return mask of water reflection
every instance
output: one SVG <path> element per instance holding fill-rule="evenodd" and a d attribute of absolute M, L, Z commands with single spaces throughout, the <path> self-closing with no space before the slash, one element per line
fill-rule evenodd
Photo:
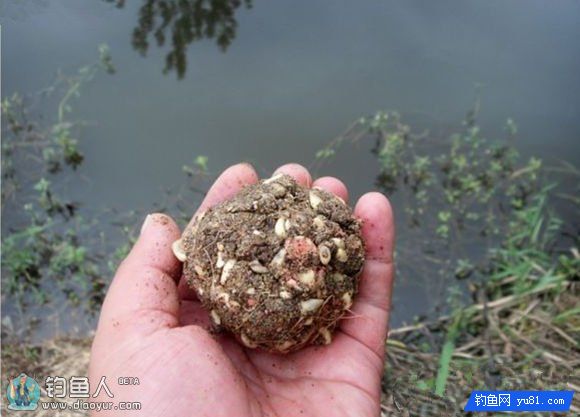
<path fill-rule="evenodd" d="M 187 64 L 187 48 L 193 42 L 205 39 L 214 39 L 221 50 L 225 51 L 236 36 L 237 22 L 235 15 L 236 10 L 243 4 L 246 8 L 250 8 L 252 4 L 251 0 L 145 0 L 139 11 L 138 23 L 133 32 L 132 39 L 132 46 L 143 55 L 146 55 L 150 45 L 150 39 L 153 38 L 159 47 L 164 46 L 167 39 L 171 39 L 171 51 L 166 55 L 164 73 L 176 71 L 178 78 L 183 78 L 186 72 Z M 120 8 L 124 6 L 126 0 L 106 0 Z"/>
<path fill-rule="evenodd" d="M 47 0 L 22 0 L 15 2 L 2 1 L 0 3 L 0 17 L 17 21 L 22 21 L 27 18 L 41 12 L 45 11 L 49 5 Z"/>

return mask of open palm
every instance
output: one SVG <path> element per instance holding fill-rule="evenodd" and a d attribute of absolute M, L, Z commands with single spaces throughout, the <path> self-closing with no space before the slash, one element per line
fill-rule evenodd
<path fill-rule="evenodd" d="M 393 273 L 392 256 L 394 233 L 391 209 L 385 197 L 378 193 L 368 193 L 359 199 L 354 214 L 363 221 L 362 230 L 367 252 L 358 295 L 349 315 L 343 319 L 332 343 L 327 346 L 309 347 L 288 355 L 278 355 L 244 348 L 228 335 L 212 335 L 206 329 L 210 326 L 207 314 L 181 278 L 181 266 L 172 253 L 170 244 L 180 236 L 180 230 L 169 217 L 161 214 L 149 215 L 145 222 L 138 241 L 118 270 L 105 300 L 93 346 L 89 371 L 92 390 L 104 375 L 114 398 L 109 398 L 103 389 L 96 401 L 113 401 L 113 409 L 95 413 L 100 416 L 123 414 L 121 402 L 140 402 L 141 411 L 150 416 L 282 416 L 377 416 L 379 412 L 381 378 Z M 231 197 L 242 187 L 259 180 L 255 172 L 248 164 L 239 164 L 228 169 L 217 179 L 200 207 L 200 211 Z M 347 188 L 337 179 L 326 177 L 312 182 L 309 173 L 300 165 L 288 164 L 276 170 L 290 175 L 304 185 L 321 187 L 347 200 Z M 119 377 L 138 378 L 138 385 L 119 384 Z"/>

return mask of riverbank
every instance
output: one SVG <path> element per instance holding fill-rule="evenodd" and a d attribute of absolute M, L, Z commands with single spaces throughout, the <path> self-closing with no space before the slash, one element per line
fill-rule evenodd
<path fill-rule="evenodd" d="M 580 360 L 580 282 L 578 170 L 570 164 L 547 166 L 538 158 L 521 159 L 513 143 L 518 128 L 510 118 L 506 123 L 506 139 L 488 140 L 476 123 L 479 100 L 458 129 L 447 137 L 425 133 L 416 134 L 396 112 L 380 112 L 357 120 L 345 132 L 316 153 L 316 169 L 363 140 L 376 144 L 371 151 L 379 165 L 375 186 L 389 196 L 397 214 L 397 284 L 394 294 L 395 316 L 408 304 L 415 308 L 404 316 L 410 324 L 391 330 L 383 384 L 383 415 L 455 415 L 461 410 L 471 390 L 480 388 L 578 389 Z M 110 209 L 98 216 L 84 212 L 78 200 L 58 187 L 69 179 L 80 178 L 76 170 L 84 159 L 75 135 L 84 123 L 69 118 L 64 110 L 77 87 L 91 80 L 103 62 L 84 67 L 59 86 L 64 90 L 56 122 L 43 125 L 29 121 L 27 100 L 17 94 L 1 102 L 7 128 L 3 150 L 3 212 L 14 216 L 2 242 L 2 282 L 3 288 L 2 357 L 3 375 L 18 375 L 21 371 L 37 377 L 86 375 L 91 338 L 53 337 L 35 345 L 28 342 L 33 334 L 41 334 L 38 325 L 50 325 L 56 319 L 80 317 L 90 320 L 99 312 L 110 277 L 136 237 L 136 212 L 123 213 Z M 186 223 L 198 202 L 189 200 L 205 192 L 196 182 L 211 184 L 206 156 L 197 156 L 193 165 L 183 167 L 190 188 L 175 190 L 161 208 Z M 46 314 L 57 305 L 59 314 Z M 573 410 L 578 413 L 580 406 L 576 401 Z M 101 61 L 107 50 L 100 48 Z M 32 160 L 32 166 L 18 164 Z M 71 319 L 73 327 L 81 320 Z M 414 320 L 414 314 L 425 314 Z"/>
<path fill-rule="evenodd" d="M 419 416 L 446 416 L 465 415 L 461 412 L 471 391 L 477 389 L 547 390 L 554 389 L 580 391 L 580 348 L 580 317 L 578 313 L 580 302 L 580 282 L 565 280 L 557 287 L 550 286 L 515 296 L 508 296 L 481 304 L 474 304 L 466 308 L 463 314 L 474 312 L 455 340 L 451 349 L 434 352 L 428 351 L 440 344 L 441 335 L 449 332 L 454 317 L 446 316 L 434 321 L 420 323 L 391 330 L 387 346 L 382 397 L 382 415 Z M 92 338 L 74 339 L 59 337 L 37 344 L 5 343 L 2 350 L 3 375 L 16 375 L 24 371 L 30 375 L 71 377 L 87 374 L 91 342 Z M 571 411 L 577 415 L 580 411 L 580 397 L 576 394 Z M 37 416 L 55 416 L 55 411 L 39 411 Z M 81 411 L 57 414 L 63 416 L 87 415 Z M 443 395 L 434 394 L 441 384 L 445 385 Z"/>

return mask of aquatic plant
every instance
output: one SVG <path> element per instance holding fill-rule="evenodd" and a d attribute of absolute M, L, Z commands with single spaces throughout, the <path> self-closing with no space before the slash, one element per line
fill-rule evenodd
<path fill-rule="evenodd" d="M 26 97 L 16 93 L 2 99 L 3 134 L 2 151 L 2 204 L 4 218 L 8 224 L 2 238 L 2 282 L 4 291 L 17 299 L 9 304 L 22 314 L 26 306 L 45 306 L 56 293 L 53 288 L 60 288 L 60 293 L 72 306 L 80 306 L 93 313 L 102 303 L 106 281 L 103 274 L 98 251 L 88 250 L 89 246 L 96 247 L 103 235 L 92 231 L 96 220 L 88 220 L 79 214 L 79 204 L 70 198 L 56 184 L 63 175 L 74 175 L 84 158 L 79 146 L 79 140 L 84 122 L 72 118 L 74 99 L 80 96 L 83 87 L 101 71 L 113 73 L 114 69 L 107 46 L 101 44 L 98 49 L 99 57 L 97 61 L 70 74 L 59 72 L 54 82 L 48 87 L 36 94 Z M 38 117 L 38 110 L 43 104 L 56 102 L 56 110 L 52 118 L 44 119 Z"/>

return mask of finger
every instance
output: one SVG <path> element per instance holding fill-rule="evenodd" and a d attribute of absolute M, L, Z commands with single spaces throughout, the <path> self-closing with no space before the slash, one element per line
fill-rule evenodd
<path fill-rule="evenodd" d="M 245 186 L 256 183 L 259 179 L 257 174 L 253 167 L 247 163 L 239 163 L 228 168 L 218 177 L 207 193 L 204 199 L 197 210 L 196 215 L 204 212 L 211 207 L 231 198 Z M 195 215 L 190 222 L 189 225 L 195 220 Z"/>
<path fill-rule="evenodd" d="M 277 168 L 273 175 L 280 174 L 286 174 L 292 177 L 300 184 L 307 187 L 310 187 L 312 183 L 312 178 L 310 174 L 306 168 L 298 164 L 294 163 L 289 163 Z"/>
<path fill-rule="evenodd" d="M 195 290 L 188 285 L 186 277 L 182 277 L 179 282 L 178 285 L 178 295 L 180 300 L 187 300 L 189 301 L 198 300 L 197 294 Z"/>
<path fill-rule="evenodd" d="M 176 283 L 181 274 L 181 264 L 174 256 L 171 249 L 171 245 L 180 235 L 179 228 L 171 218 L 163 214 L 152 214 L 147 216 L 138 239 L 131 251 L 119 267 L 106 296 L 99 321 L 99 331 L 110 330 L 114 328 L 121 328 L 126 329 L 127 325 L 142 326 L 148 330 L 155 330 L 160 327 L 173 326 L 177 324 L 178 302 Z"/>
<path fill-rule="evenodd" d="M 199 301 L 192 301 L 182 300 L 181 305 L 180 311 L 179 320 L 181 326 L 193 325 L 197 325 L 202 327 L 207 330 L 210 330 L 212 327 L 212 323 L 208 314 Z"/>
<path fill-rule="evenodd" d="M 347 188 L 344 183 L 336 178 L 332 177 L 322 177 L 315 180 L 312 184 L 313 188 L 320 188 L 324 190 L 332 193 L 340 198 L 347 203 L 348 201 L 348 192 Z"/>
<path fill-rule="evenodd" d="M 386 197 L 379 193 L 368 193 L 359 199 L 354 211 L 356 216 L 362 220 L 362 234 L 365 241 L 366 251 L 366 259 L 359 283 L 359 291 L 352 308 L 352 315 L 343 320 L 341 324 L 342 331 L 361 342 L 382 357 L 387 331 L 393 280 L 393 265 L 394 225 L 392 209 Z"/>

